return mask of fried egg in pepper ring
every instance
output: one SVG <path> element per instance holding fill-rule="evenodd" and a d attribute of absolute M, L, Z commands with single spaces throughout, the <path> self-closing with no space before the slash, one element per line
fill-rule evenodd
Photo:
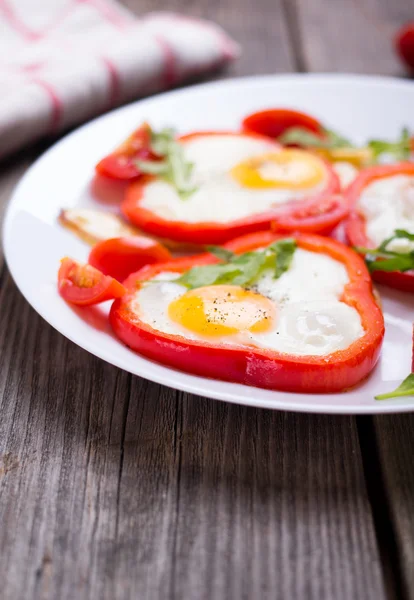
<path fill-rule="evenodd" d="M 197 132 L 178 138 L 186 160 L 193 166 L 191 175 L 192 193 L 183 199 L 173 185 L 160 176 L 147 175 L 128 187 L 122 206 L 123 214 L 133 223 L 149 233 L 178 241 L 202 244 L 214 244 L 223 243 L 239 235 L 270 228 L 275 209 L 304 200 L 323 198 L 338 193 L 340 187 L 338 178 L 331 166 L 322 159 L 304 150 L 282 147 L 269 139 L 256 134 L 224 132 Z"/>
<path fill-rule="evenodd" d="M 114 302 L 110 314 L 110 322 L 115 333 L 127 346 L 150 359 L 193 374 L 265 388 L 304 393 L 331 393 L 348 389 L 364 379 L 374 367 L 379 356 L 384 333 L 384 320 L 373 294 L 370 276 L 362 258 L 341 243 L 325 237 L 300 234 L 289 240 L 269 232 L 260 232 L 235 239 L 224 247 L 234 252 L 229 262 L 219 262 L 217 258 L 207 254 L 146 267 L 131 276 L 124 283 L 129 291 L 124 297 Z M 276 274 L 274 246 L 283 242 L 295 245 L 294 253 Z M 216 285 L 211 283 L 217 263 L 221 274 Z M 259 264 L 259 270 L 251 270 L 255 263 Z M 199 279 L 199 288 L 194 282 L 194 277 Z"/>

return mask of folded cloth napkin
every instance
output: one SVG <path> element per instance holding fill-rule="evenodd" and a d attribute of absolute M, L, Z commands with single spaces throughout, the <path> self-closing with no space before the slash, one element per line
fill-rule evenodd
<path fill-rule="evenodd" d="M 189 77 L 217 68 L 237 56 L 239 47 L 219 27 L 211 23 L 170 13 L 152 13 L 138 19 L 112 0 L 0 0 L 0 158 L 48 133 L 55 133 L 100 113 L 122 102 L 167 88 Z"/>

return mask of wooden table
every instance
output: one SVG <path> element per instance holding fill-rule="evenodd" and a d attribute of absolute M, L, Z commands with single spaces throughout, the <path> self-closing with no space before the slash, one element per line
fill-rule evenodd
<path fill-rule="evenodd" d="M 86 353 L 48 326 L 21 298 L 1 258 L 0 345 L 0 596 L 3 600 L 38 599 L 244 599 L 414 599 L 414 415 L 371 417 L 309 416 L 234 406 L 170 390 L 125 373 Z M 338 71 L 402 75 L 390 43 L 393 31 L 414 15 L 414 0 L 170 0 L 167 8 L 217 20 L 242 44 L 244 54 L 225 76 L 296 71 Z M 3 211 L 16 181 L 44 148 L 45 144 L 1 164 L 0 197 Z M 166 7 L 163 0 L 123 0 L 135 12 Z"/>

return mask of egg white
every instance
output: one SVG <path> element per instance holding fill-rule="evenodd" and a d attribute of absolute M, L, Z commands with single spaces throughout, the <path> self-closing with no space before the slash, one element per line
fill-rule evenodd
<path fill-rule="evenodd" d="M 196 187 L 196 191 L 185 201 L 179 196 L 173 186 L 161 179 L 154 180 L 145 186 L 140 206 L 151 211 L 160 217 L 172 221 L 184 221 L 189 223 L 208 222 L 226 223 L 264 212 L 273 206 L 318 192 L 326 186 L 325 178 L 317 185 L 304 190 L 274 189 L 255 189 L 244 187 L 231 176 L 230 170 L 242 161 L 274 150 L 278 148 L 270 141 L 247 136 L 233 135 L 198 136 L 183 143 L 185 158 L 194 165 L 191 184 Z M 301 165 L 297 164 L 298 176 L 300 176 Z"/>
<path fill-rule="evenodd" d="M 353 164 L 347 161 L 338 161 L 333 163 L 332 167 L 336 174 L 338 175 L 340 183 L 342 189 L 345 189 L 349 184 L 353 182 L 358 175 L 359 171 Z"/>
<path fill-rule="evenodd" d="M 174 273 L 163 272 L 156 277 L 157 281 L 149 283 L 137 291 L 131 307 L 143 322 L 163 333 L 179 335 L 192 340 L 208 341 L 217 344 L 228 344 L 239 346 L 252 346 L 302 356 L 322 356 L 346 348 L 365 333 L 357 310 L 338 300 L 349 278 L 345 268 L 340 262 L 324 255 L 307 251 L 299 248 L 295 253 L 290 269 L 277 280 L 273 279 L 271 272 L 264 273 L 255 286 L 255 290 L 276 302 L 276 318 L 272 329 L 264 333 L 256 333 L 246 332 L 217 337 L 202 336 L 194 333 L 174 322 L 168 316 L 168 305 L 186 292 L 186 288 L 173 281 L 179 276 Z"/>
<path fill-rule="evenodd" d="M 404 229 L 414 234 L 414 176 L 400 175 L 395 175 L 386 178 L 382 178 L 366 186 L 359 198 L 357 208 L 366 220 L 366 231 L 369 238 L 377 247 L 387 238 L 392 236 L 395 229 Z M 407 240 L 400 241 L 396 240 L 389 245 L 388 250 L 406 252 L 414 250 L 414 243 Z"/>

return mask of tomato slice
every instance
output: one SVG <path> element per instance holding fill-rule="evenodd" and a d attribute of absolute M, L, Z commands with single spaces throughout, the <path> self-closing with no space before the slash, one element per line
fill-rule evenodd
<path fill-rule="evenodd" d="M 96 166 L 97 174 L 117 180 L 133 180 L 137 178 L 142 174 L 136 163 L 137 160 L 156 160 L 157 156 L 152 152 L 150 147 L 151 137 L 151 129 L 149 125 L 145 123 L 130 136 L 113 152 L 101 160 Z"/>
<path fill-rule="evenodd" d="M 294 127 L 299 127 L 304 128 L 322 137 L 324 136 L 324 129 L 322 124 L 317 120 L 311 116 L 301 112 L 289 109 L 279 108 L 281 109 L 270 109 L 254 113 L 249 115 L 243 120 L 242 125 L 244 130 L 266 136 L 275 139 L 279 137 L 288 129 Z"/>
<path fill-rule="evenodd" d="M 161 262 L 165 262 L 171 259 L 171 254 L 162 244 L 148 237 L 142 236 L 128 236 L 126 237 L 114 238 L 103 241 L 94 246 L 89 255 L 89 264 L 98 269 L 105 275 L 108 275 L 122 282 L 133 272 L 138 270 L 146 265 Z"/>
<path fill-rule="evenodd" d="M 126 291 L 123 285 L 111 277 L 107 276 L 89 264 L 83 265 L 70 258 L 66 257 L 62 259 L 60 268 L 58 274 L 58 289 L 61 296 L 67 301 L 73 304 L 81 306 L 87 306 L 103 302 L 111 299 L 120 298 Z"/>
<path fill-rule="evenodd" d="M 329 234 L 349 212 L 349 207 L 348 202 L 343 196 L 337 195 L 327 195 L 326 197 L 318 198 L 311 198 L 290 203 L 277 210 L 272 225 L 273 231 L 292 231 L 309 232 L 323 234 Z"/>

